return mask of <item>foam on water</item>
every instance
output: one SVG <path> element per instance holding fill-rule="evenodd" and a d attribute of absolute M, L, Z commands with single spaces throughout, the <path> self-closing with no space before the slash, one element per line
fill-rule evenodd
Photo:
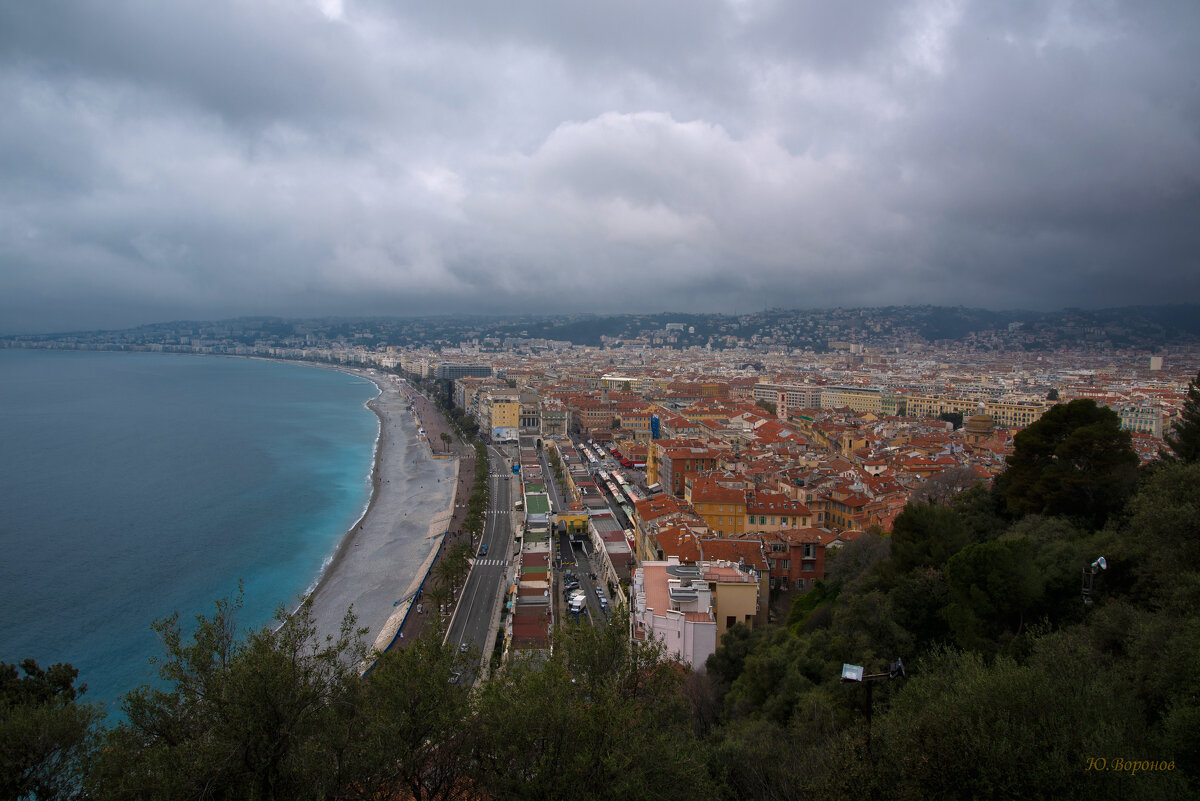
<path fill-rule="evenodd" d="M 379 420 L 364 404 L 378 392 L 372 383 L 340 372 L 264 361 L 148 354 L 0 351 L 0 585 L 5 587 L 0 618 L 0 661 L 73 662 L 94 699 L 113 702 L 124 692 L 155 677 L 148 659 L 160 650 L 150 623 L 177 611 L 185 625 L 198 614 L 211 614 L 214 599 L 233 595 L 244 578 L 243 627 L 259 627 L 314 587 L 344 533 L 368 506 Z"/>

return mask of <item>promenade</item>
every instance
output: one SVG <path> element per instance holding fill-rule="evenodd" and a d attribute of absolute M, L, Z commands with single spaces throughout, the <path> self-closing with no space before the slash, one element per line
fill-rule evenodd
<path fill-rule="evenodd" d="M 457 459 L 433 459 L 410 415 L 408 397 L 400 391 L 394 375 L 351 367 L 345 371 L 372 380 L 381 393 L 367 405 L 379 416 L 381 426 L 372 475 L 373 491 L 367 512 L 343 538 L 312 594 L 313 617 L 321 636 L 336 635 L 347 609 L 353 607 L 359 626 L 367 628 L 366 644 L 382 648 L 391 640 L 385 629 L 397 623 L 397 616 L 439 547 L 452 519 Z"/>
<path fill-rule="evenodd" d="M 431 572 L 438 556 L 458 542 L 469 541 L 463 531 L 467 511 L 466 504 L 474 489 L 476 452 L 474 447 L 461 441 L 436 405 L 407 382 L 401 382 L 401 393 L 411 405 L 416 424 L 425 430 L 425 441 L 431 454 L 437 460 L 453 460 L 457 465 L 452 506 L 444 518 L 443 529 L 447 534 L 438 551 L 432 555 L 427 565 L 423 566 L 422 575 L 429 571 L 425 586 L 427 590 L 438 582 Z M 391 642 L 391 647 L 400 647 L 421 635 L 434 613 L 427 604 L 419 604 L 417 609 L 409 610 L 402 627 L 397 627 L 395 638 Z M 440 436 L 444 433 L 450 437 L 449 445 Z"/>

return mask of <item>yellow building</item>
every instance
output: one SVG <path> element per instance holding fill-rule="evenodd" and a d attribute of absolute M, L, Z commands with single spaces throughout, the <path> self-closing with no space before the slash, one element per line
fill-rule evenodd
<path fill-rule="evenodd" d="M 517 400 L 508 398 L 492 398 L 490 405 L 490 430 L 501 428 L 518 428 L 520 420 L 520 404 Z"/>
<path fill-rule="evenodd" d="M 685 479 L 685 498 L 712 531 L 723 536 L 743 533 L 746 516 L 746 491 L 742 486 L 719 482 L 713 478 L 697 477 Z"/>
<path fill-rule="evenodd" d="M 919 417 L 937 417 L 944 413 L 961 413 L 965 419 L 978 414 L 984 414 L 992 418 L 997 426 L 1008 428 L 1023 428 L 1040 418 L 1053 404 L 1047 401 L 1029 400 L 981 400 L 976 398 L 927 395 L 908 395 L 907 400 L 907 411 L 910 416 Z"/>
<path fill-rule="evenodd" d="M 699 565 L 703 578 L 712 593 L 713 611 L 717 625 L 717 642 L 734 624 L 741 623 L 752 629 L 766 622 L 766 598 L 762 593 L 757 572 L 727 561 L 704 561 Z"/>
<path fill-rule="evenodd" d="M 821 397 L 821 407 L 826 409 L 839 408 L 848 408 L 856 412 L 880 414 L 882 410 L 882 392 L 878 389 L 860 387 L 831 386 L 822 388 Z"/>

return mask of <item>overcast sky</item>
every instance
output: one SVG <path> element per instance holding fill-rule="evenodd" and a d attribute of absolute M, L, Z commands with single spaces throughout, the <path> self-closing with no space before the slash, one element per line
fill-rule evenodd
<path fill-rule="evenodd" d="M 857 0 L 446 0 L 414 2 L 340 0 L 0 0 L 0 334 L 248 315 L 405 314 L 461 311 L 749 311 L 760 308 L 931 303 L 1034 309 L 1200 301 L 1200 2 Z"/>

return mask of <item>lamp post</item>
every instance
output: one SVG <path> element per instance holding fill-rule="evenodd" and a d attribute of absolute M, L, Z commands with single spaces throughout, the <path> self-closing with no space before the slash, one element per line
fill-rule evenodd
<path fill-rule="evenodd" d="M 872 674 L 865 674 L 863 667 L 846 663 L 843 667 L 841 677 L 842 683 L 853 682 L 863 683 L 866 689 L 865 694 L 864 711 L 867 727 L 866 746 L 869 754 L 871 746 L 871 727 L 873 686 L 876 681 L 906 677 L 906 671 L 901 658 L 898 657 L 889 667 L 887 672 Z"/>
<path fill-rule="evenodd" d="M 1082 596 L 1083 604 L 1087 607 L 1093 604 L 1092 594 L 1094 581 L 1097 572 L 1107 569 L 1107 563 L 1105 558 L 1101 556 L 1089 565 L 1083 568 L 1082 573 L 1082 588 L 1081 592 Z"/>

